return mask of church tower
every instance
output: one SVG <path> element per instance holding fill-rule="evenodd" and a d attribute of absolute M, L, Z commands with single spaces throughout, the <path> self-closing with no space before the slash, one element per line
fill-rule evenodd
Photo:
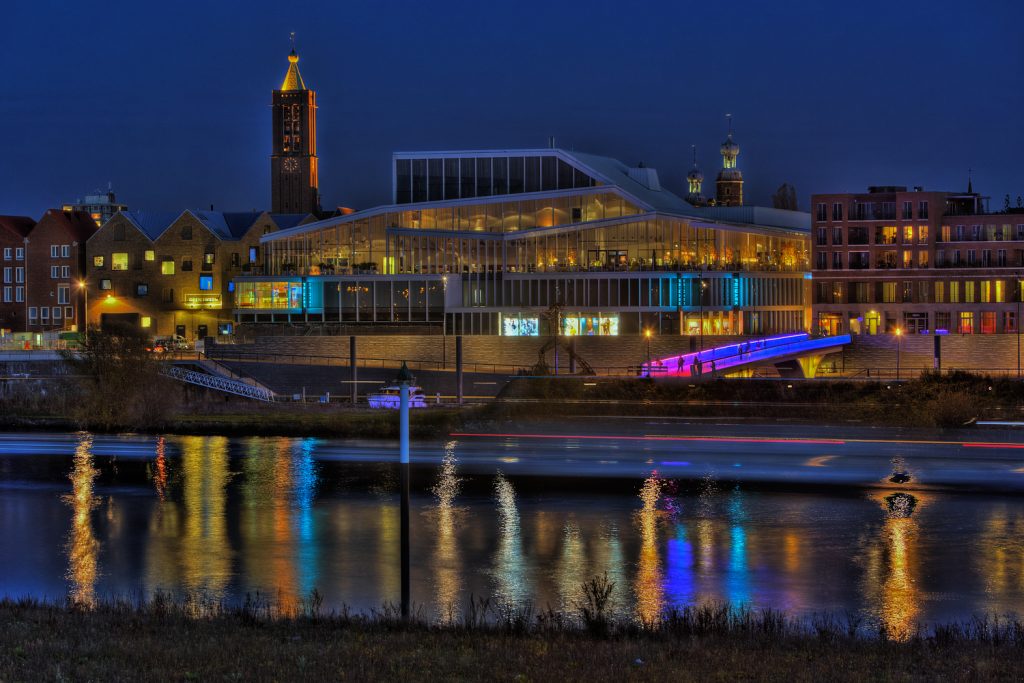
<path fill-rule="evenodd" d="M 733 139 L 731 120 L 731 115 L 727 115 L 729 123 L 729 130 L 727 138 L 721 147 L 721 154 L 723 158 L 723 167 L 717 176 L 716 185 L 716 204 L 722 206 L 743 206 L 743 182 L 742 173 L 737 167 L 737 159 L 740 149 Z"/>
<path fill-rule="evenodd" d="M 689 203 L 695 206 L 704 206 L 706 202 L 702 194 L 702 186 L 704 177 L 698 166 L 697 160 L 696 145 L 692 146 L 693 158 L 693 166 L 687 175 L 688 191 L 686 199 Z"/>
<path fill-rule="evenodd" d="M 288 57 L 289 67 L 280 89 L 273 91 L 272 111 L 273 125 L 273 141 L 271 161 L 272 209 L 274 213 L 320 213 L 318 186 L 318 160 L 316 154 L 316 92 L 306 88 L 298 68 L 299 58 L 293 47 Z"/>

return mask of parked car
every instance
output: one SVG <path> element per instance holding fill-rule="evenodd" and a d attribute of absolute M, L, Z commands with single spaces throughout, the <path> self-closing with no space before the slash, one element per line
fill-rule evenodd
<path fill-rule="evenodd" d="M 189 350 L 190 346 L 187 340 L 183 337 L 179 335 L 169 335 L 167 336 L 157 336 L 153 341 L 150 350 L 155 353 L 162 353 Z"/>

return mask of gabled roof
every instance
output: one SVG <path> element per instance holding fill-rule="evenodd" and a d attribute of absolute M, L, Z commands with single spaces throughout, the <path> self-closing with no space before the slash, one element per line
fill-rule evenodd
<path fill-rule="evenodd" d="M 76 242 L 83 243 L 99 230 L 96 222 L 88 212 L 75 210 L 67 211 L 56 209 L 49 209 L 42 217 L 36 227 L 41 226 L 45 222 L 55 224 L 68 233 Z"/>
<path fill-rule="evenodd" d="M 311 215 L 309 214 L 295 214 L 271 213 L 269 215 L 279 230 L 284 230 L 292 228 L 298 225 Z"/>
<path fill-rule="evenodd" d="M 0 229 L 4 230 L 16 237 L 23 238 L 28 235 L 36 223 L 33 219 L 23 216 L 0 216 Z"/>
<path fill-rule="evenodd" d="M 152 241 L 156 241 L 182 213 L 139 211 L 123 211 L 116 215 L 122 215 Z"/>

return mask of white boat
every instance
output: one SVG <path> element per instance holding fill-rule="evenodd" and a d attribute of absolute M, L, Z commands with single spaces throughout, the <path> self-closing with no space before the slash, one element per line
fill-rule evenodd
<path fill-rule="evenodd" d="M 368 403 L 371 408 L 380 409 L 400 409 L 400 387 L 396 385 L 383 386 L 378 392 L 368 394 Z M 409 404 L 410 408 L 423 408 L 427 406 L 425 397 L 420 387 L 416 386 L 409 386 Z"/>

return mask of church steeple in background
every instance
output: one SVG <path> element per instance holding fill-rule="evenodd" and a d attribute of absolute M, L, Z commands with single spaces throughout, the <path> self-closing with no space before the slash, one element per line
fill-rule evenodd
<path fill-rule="evenodd" d="M 299 57 L 294 48 L 294 34 L 292 34 L 292 48 L 288 56 L 289 66 L 280 89 L 274 91 L 272 103 L 273 133 L 273 149 L 271 159 L 272 211 L 276 213 L 320 213 L 318 186 L 318 160 L 316 154 L 316 93 L 306 87 L 298 67 Z"/>
<path fill-rule="evenodd" d="M 721 146 L 721 153 L 723 160 L 723 167 L 716 178 L 716 203 L 721 206 L 743 206 L 743 180 L 742 173 L 737 167 L 737 159 L 741 147 L 733 140 L 732 123 L 732 114 L 726 114 L 729 126 L 727 138 Z"/>

